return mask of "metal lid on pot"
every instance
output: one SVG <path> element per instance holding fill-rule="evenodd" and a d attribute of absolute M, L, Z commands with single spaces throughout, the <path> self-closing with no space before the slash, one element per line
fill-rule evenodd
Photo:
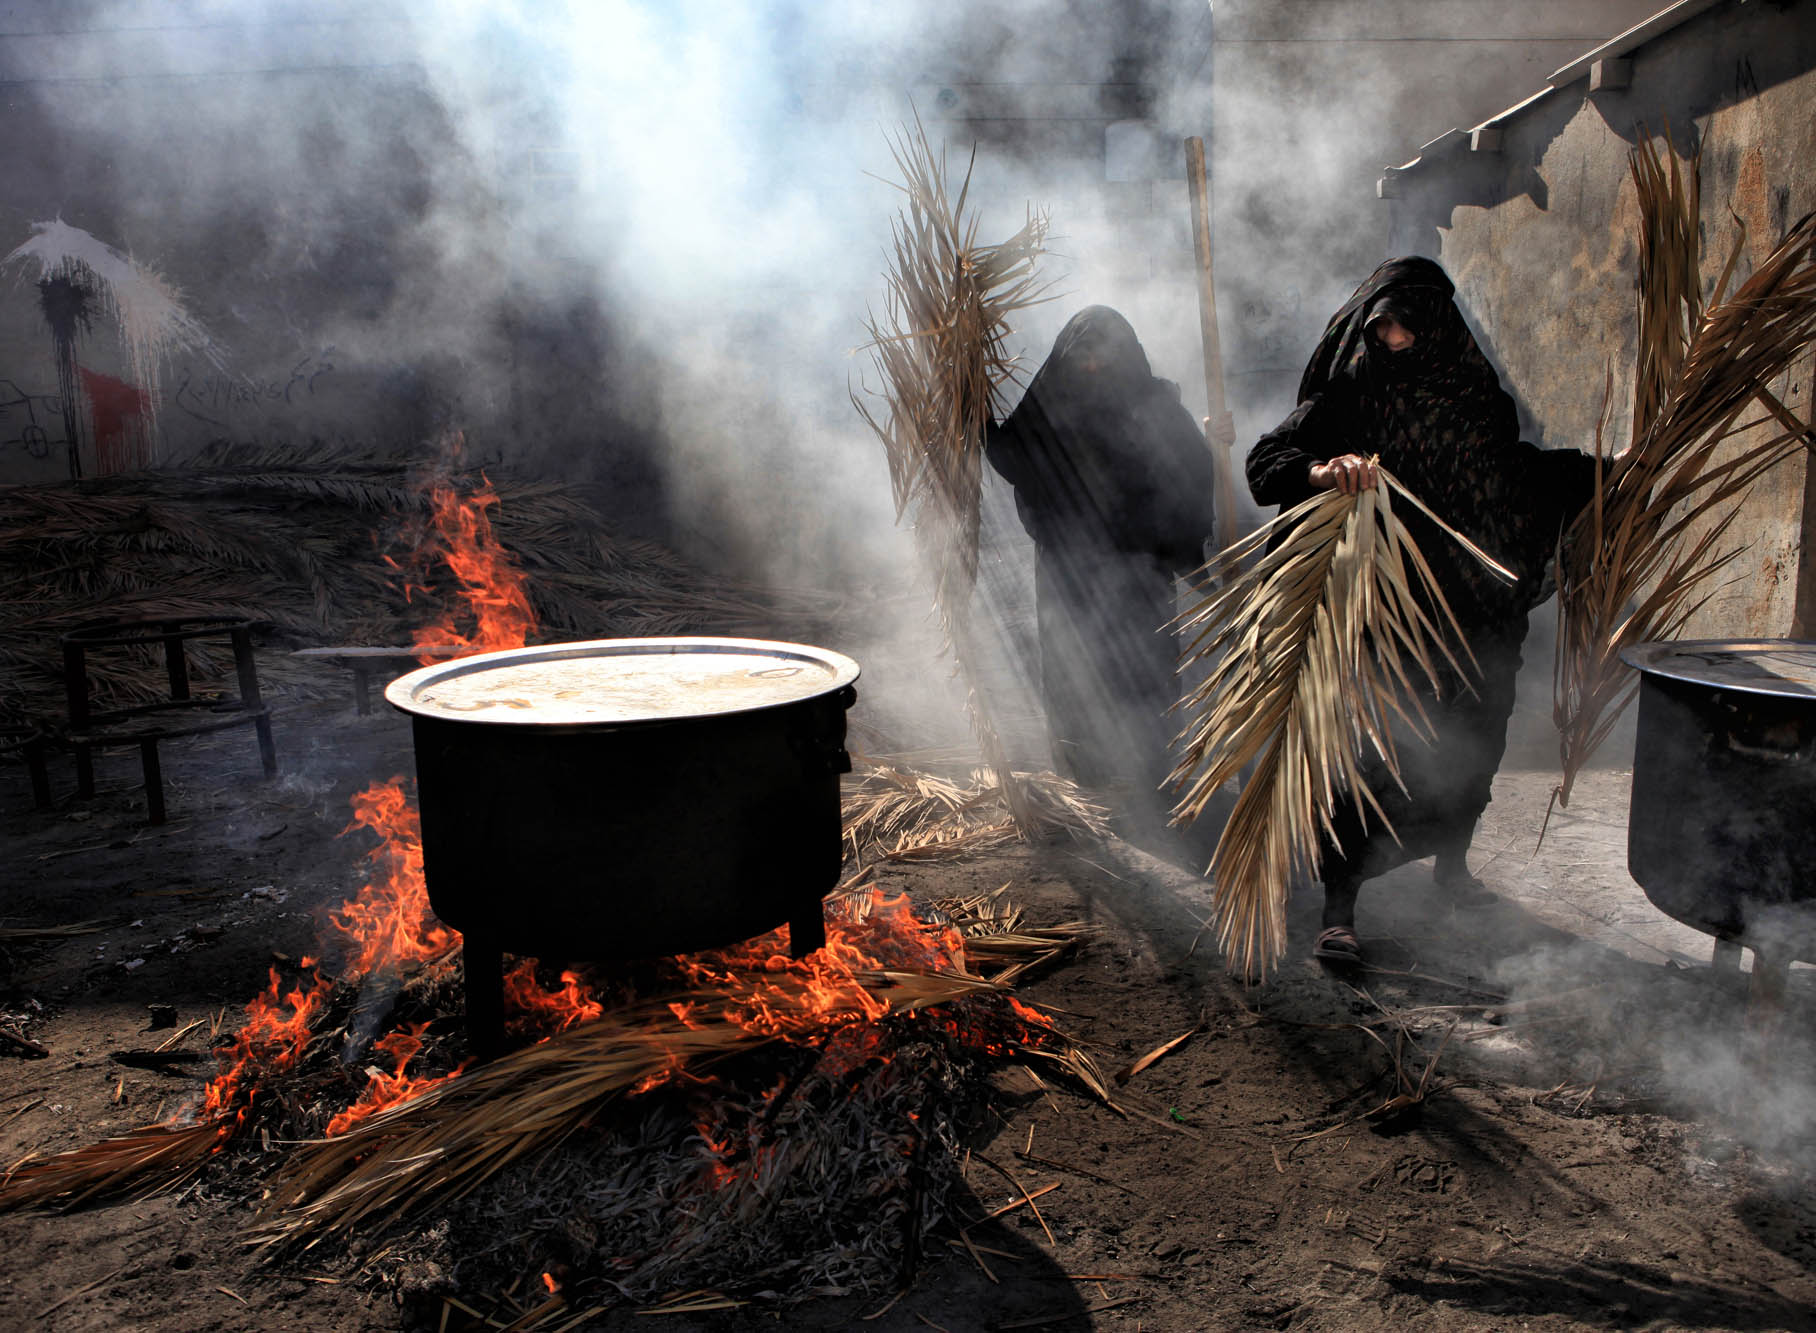
<path fill-rule="evenodd" d="M 860 673 L 856 661 L 820 647 L 770 641 L 722 638 L 678 637 L 605 640 L 546 645 L 481 654 L 423 667 L 391 682 L 385 698 L 403 711 L 426 717 L 520 725 L 622 724 L 734 713 L 794 703 L 851 685 Z"/>
<path fill-rule="evenodd" d="M 1786 639 L 1759 640 L 1688 640 L 1645 643 L 1623 650 L 1620 657 L 1628 665 L 1640 671 L 1678 681 L 1720 689 L 1797 698 L 1816 698 L 1816 642 Z"/>

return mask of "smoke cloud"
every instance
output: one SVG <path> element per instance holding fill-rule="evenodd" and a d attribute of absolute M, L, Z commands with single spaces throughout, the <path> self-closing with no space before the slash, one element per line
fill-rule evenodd
<path fill-rule="evenodd" d="M 34 224 L 60 218 L 160 274 L 221 347 L 223 367 L 176 350 L 162 368 L 161 421 L 167 456 L 221 436 L 280 444 L 322 440 L 389 449 L 464 428 L 474 454 L 608 486 L 629 524 L 738 574 L 868 606 L 900 596 L 928 640 L 909 537 L 896 526 L 881 450 L 855 417 L 847 394 L 864 380 L 864 315 L 878 301 L 896 193 L 886 138 L 919 114 L 959 175 L 977 142 L 972 197 L 985 241 L 1010 233 L 1033 207 L 1052 215 L 1054 303 L 1029 314 L 1019 349 L 1032 371 L 1066 317 L 1093 301 L 1119 306 L 1136 323 L 1157 369 L 1202 404 L 1180 133 L 1172 89 L 1205 60 L 1206 5 L 1015 0 L 969 9 L 944 5 L 485 0 L 293 7 L 248 0 L 95 0 L 25 12 L 3 48 L 37 136 L 0 228 L 20 245 Z M 15 287 L 0 306 L 0 342 L 22 394 L 45 394 L 46 342 L 28 289 Z M 59 460 L 0 445 L 7 479 L 52 479 Z M 100 333 L 82 348 L 84 364 L 130 366 Z M 938 645 L 916 643 L 916 674 Z"/>

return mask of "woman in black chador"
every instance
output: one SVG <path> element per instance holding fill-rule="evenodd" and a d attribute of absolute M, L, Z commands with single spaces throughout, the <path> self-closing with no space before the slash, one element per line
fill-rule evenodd
<path fill-rule="evenodd" d="M 1092 305 L 1068 321 L 1016 409 L 987 439 L 987 460 L 1014 489 L 1019 515 L 1036 548 L 1036 597 L 1042 695 L 1057 769 L 1085 786 L 1156 792 L 1168 775 L 1168 741 L 1178 727 L 1167 712 L 1179 696 L 1176 643 L 1167 625 L 1174 617 L 1174 579 L 1200 566 L 1213 526 L 1215 473 L 1204 435 L 1181 402 L 1177 385 L 1155 377 L 1131 325 L 1113 309 Z"/>
<path fill-rule="evenodd" d="M 1338 962 L 1360 961 L 1353 911 L 1361 882 L 1410 860 L 1433 855 L 1435 881 L 1466 903 L 1489 896 L 1467 868 L 1466 853 L 1504 751 L 1528 613 L 1547 594 L 1547 569 L 1561 529 L 1593 496 L 1594 460 L 1577 450 L 1544 450 L 1519 439 L 1515 406 L 1468 330 L 1452 298 L 1455 287 L 1437 263 L 1416 256 L 1382 264 L 1330 321 L 1300 382 L 1298 407 L 1250 450 L 1245 469 L 1256 502 L 1290 507 L 1323 488 L 1352 493 L 1376 484 L 1375 457 L 1446 521 L 1519 576 L 1515 587 L 1500 581 L 1409 505 L 1395 514 L 1426 557 L 1480 669 L 1466 680 L 1444 670 L 1436 694 L 1420 698 L 1437 735 L 1435 747 L 1411 739 L 1397 748 L 1407 792 L 1401 792 L 1377 763 L 1363 770 L 1393 825 L 1390 832 L 1345 799 L 1320 852 L 1325 904 L 1315 955 Z"/>

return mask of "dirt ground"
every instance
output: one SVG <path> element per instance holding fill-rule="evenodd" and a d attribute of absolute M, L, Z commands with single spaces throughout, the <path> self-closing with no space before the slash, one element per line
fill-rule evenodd
<path fill-rule="evenodd" d="M 1729 978 L 1667 956 L 1639 957 L 1533 912 L 1512 889 L 1486 908 L 1453 907 L 1413 865 L 1364 894 L 1362 932 L 1375 966 L 1361 976 L 1337 977 L 1307 959 L 1317 895 L 1295 898 L 1291 950 L 1278 975 L 1251 987 L 1229 977 L 1209 940 L 1194 945 L 1209 897 L 1165 835 L 1132 831 L 1099 844 L 1015 848 L 952 864 L 884 866 L 879 882 L 924 897 L 1010 887 L 1036 922 L 1085 917 L 1097 931 L 1081 952 L 1028 987 L 1115 1070 L 1187 1031 L 1193 1035 L 1128 1081 L 1129 1115 L 1005 1069 L 964 1175 L 977 1216 L 1050 1184 L 1058 1188 L 970 1233 L 977 1256 L 936 1234 L 911 1287 L 895 1300 L 846 1298 L 694 1316 L 612 1313 L 586 1327 L 700 1329 L 1539 1330 L 1598 1328 L 1781 1330 L 1816 1328 L 1816 1207 L 1812 1207 L 1812 974 L 1795 969 L 1787 1010 L 1772 1031 Z M 366 841 L 344 831 L 352 792 L 411 767 L 408 725 L 387 709 L 359 718 L 346 699 L 284 707 L 276 721 L 281 777 L 262 783 L 250 732 L 165 747 L 171 822 L 147 826 L 133 754 L 109 756 L 96 800 L 77 802 L 66 763 L 55 766 L 56 809 L 33 811 L 23 771 L 0 768 L 0 931 L 94 923 L 89 933 L 0 942 L 0 1022 L 47 1049 L 41 1058 L 0 1038 L 0 1161 L 73 1147 L 167 1114 L 198 1091 L 209 1065 L 155 1071 L 114 1064 L 109 1053 L 153 1044 L 148 1005 L 173 1005 L 179 1023 L 237 1011 L 263 982 L 270 956 L 309 950 L 318 914 L 357 889 Z M 0 1329 L 383 1330 L 436 1325 L 387 1295 L 306 1267 L 261 1267 L 239 1244 L 246 1208 L 190 1192 L 0 1219 Z M 1497 857 L 1484 876 L 1499 889 L 1522 853 Z"/>

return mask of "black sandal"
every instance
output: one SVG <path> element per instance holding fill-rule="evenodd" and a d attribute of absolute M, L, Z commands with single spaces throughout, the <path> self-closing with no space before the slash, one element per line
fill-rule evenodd
<path fill-rule="evenodd" d="M 1313 957 L 1322 961 L 1359 966 L 1363 961 L 1362 949 L 1352 927 L 1344 926 L 1335 926 L 1324 929 L 1317 937 L 1313 951 Z"/>

